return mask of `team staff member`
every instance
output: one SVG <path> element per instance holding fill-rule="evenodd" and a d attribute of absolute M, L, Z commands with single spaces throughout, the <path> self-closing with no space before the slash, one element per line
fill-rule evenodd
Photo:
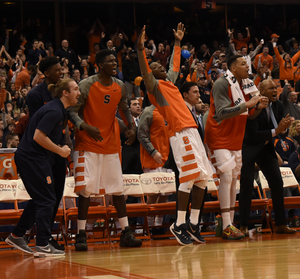
<path fill-rule="evenodd" d="M 61 66 L 58 59 L 55 57 L 47 57 L 41 61 L 39 67 L 40 71 L 46 76 L 44 82 L 29 91 L 26 97 L 26 102 L 28 107 L 29 113 L 29 119 L 31 119 L 37 110 L 47 103 L 54 99 L 51 93 L 48 89 L 48 84 L 56 84 L 60 81 L 62 77 Z M 54 207 L 53 214 L 53 223 L 55 218 L 60 201 L 61 200 L 64 188 L 66 172 L 66 160 L 59 155 L 52 153 L 50 161 L 54 178 L 55 184 L 54 184 L 56 196 L 56 203 Z M 100 139 L 100 133 L 98 128 L 90 126 L 84 122 L 82 122 L 79 128 L 87 131 L 91 137 L 96 140 Z M 57 243 L 55 239 L 51 238 L 50 243 L 57 249 L 64 250 L 64 245 Z M 65 144 L 65 137 L 63 136 L 60 144 L 63 145 Z M 68 136 L 69 142 L 68 144 L 71 148 L 72 144 Z M 66 131 L 65 136 L 70 134 Z M 67 131 L 68 129 L 66 125 Z"/>
<path fill-rule="evenodd" d="M 240 213 L 241 231 L 249 237 L 248 224 L 250 216 L 251 202 L 251 195 L 253 188 L 255 162 L 258 165 L 266 178 L 272 192 L 272 197 L 273 207 L 275 214 L 275 233 L 293 234 L 297 231 L 291 229 L 286 226 L 286 221 L 284 205 L 283 182 L 273 144 L 272 138 L 286 130 L 291 125 L 291 119 L 288 115 L 284 118 L 284 107 L 281 101 L 277 100 L 277 88 L 275 83 L 271 80 L 264 80 L 260 85 L 260 91 L 261 95 L 266 96 L 272 105 L 267 108 L 262 110 L 258 117 L 252 120 L 248 119 L 247 122 L 242 151 L 242 159 L 243 163 L 241 171 L 240 190 L 239 200 L 240 204 Z"/>
<path fill-rule="evenodd" d="M 101 132 L 102 141 L 95 141 L 90 137 L 86 131 L 82 131 L 76 130 L 75 137 L 74 168 L 75 166 L 75 192 L 79 194 L 78 207 L 78 220 L 77 233 L 75 241 L 75 250 L 80 251 L 87 250 L 86 235 L 86 222 L 90 199 L 90 195 L 95 194 L 99 194 L 100 189 L 105 189 L 105 194 L 112 194 L 113 202 L 117 212 L 122 231 L 120 239 L 120 246 L 125 247 L 136 247 L 142 245 L 142 241 L 135 238 L 128 224 L 128 219 L 126 209 L 126 204 L 123 192 L 123 182 L 121 164 L 119 156 L 120 147 L 119 132 L 115 127 L 115 118 L 116 110 L 118 107 L 125 123 L 128 123 L 128 131 L 124 134 L 129 138 L 125 144 L 132 144 L 135 138 L 136 130 L 128 106 L 126 99 L 126 88 L 122 81 L 115 78 L 117 65 L 116 58 L 111 50 L 103 50 L 96 54 L 96 62 L 99 68 L 98 74 L 87 78 L 79 84 L 80 90 L 82 94 L 79 103 L 70 114 L 71 117 L 76 117 L 78 112 L 79 116 L 84 120 L 77 121 L 76 126 L 80 127 L 82 121 L 98 127 Z"/>
<path fill-rule="evenodd" d="M 49 88 L 53 93 L 54 99 L 37 111 L 30 121 L 20 144 L 15 154 L 15 162 L 25 187 L 32 199 L 27 204 L 19 221 L 12 234 L 6 238 L 6 243 L 27 253 L 33 253 L 27 244 L 23 237 L 26 231 L 30 229 L 36 223 L 37 227 L 36 244 L 34 256 L 51 256 L 64 255 L 64 251 L 55 249 L 49 242 L 53 220 L 53 211 L 56 201 L 56 197 L 54 183 L 55 183 L 51 165 L 50 163 L 51 153 L 55 153 L 64 158 L 70 154 L 70 149 L 67 145 L 59 146 L 67 116 L 66 108 L 76 105 L 80 95 L 79 88 L 75 81 L 71 79 L 66 79 L 59 82 L 56 86 L 50 84 Z"/>
<path fill-rule="evenodd" d="M 192 234 L 195 240 L 201 242 L 198 224 L 199 210 L 192 211 L 190 217 L 191 222 L 188 220 L 186 225 L 186 210 L 189 200 L 191 190 L 195 185 L 196 191 L 193 190 L 193 198 L 199 200 L 198 189 L 206 187 L 206 183 L 213 173 L 206 155 L 205 150 L 197 130 L 197 126 L 178 89 L 174 84 L 178 76 L 180 64 L 181 49 L 180 46 L 185 31 L 183 23 L 179 23 L 176 32 L 174 29 L 175 44 L 173 53 L 170 62 L 168 74 L 162 65 L 156 62 L 151 63 L 149 68 L 144 48 L 145 36 L 145 26 L 143 27 L 137 44 L 140 67 L 148 93 L 149 99 L 168 123 L 169 127 L 170 144 L 172 148 L 174 157 L 179 173 L 180 186 L 179 185 L 177 206 L 178 205 L 177 219 L 175 223 L 171 225 L 170 230 L 176 238 L 179 243 L 183 245 L 192 245 L 191 237 L 188 231 Z"/>

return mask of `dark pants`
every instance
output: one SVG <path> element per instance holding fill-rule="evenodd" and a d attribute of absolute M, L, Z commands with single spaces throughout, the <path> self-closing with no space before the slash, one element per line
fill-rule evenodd
<path fill-rule="evenodd" d="M 251 201 L 253 188 L 254 178 L 254 173 L 255 161 L 266 178 L 272 193 L 272 197 L 273 205 L 275 216 L 275 226 L 286 225 L 286 222 L 284 206 L 283 183 L 277 159 L 272 145 L 268 143 L 257 156 L 253 157 L 253 152 L 251 152 L 251 146 L 242 149 L 242 156 L 243 163 L 241 171 L 240 189 L 239 202 L 239 208 L 241 226 L 248 226 L 250 214 L 251 206 Z"/>
<path fill-rule="evenodd" d="M 63 194 L 65 182 L 66 170 L 66 159 L 57 154 L 52 154 L 51 159 L 50 157 L 50 162 L 52 170 L 54 185 L 54 190 L 56 198 L 56 202 L 54 206 L 53 213 L 53 223 Z"/>
<path fill-rule="evenodd" d="M 44 246 L 48 244 L 48 241 L 51 236 L 51 230 L 53 222 L 53 216 L 54 208 L 57 202 L 56 198 L 54 178 L 52 172 L 51 166 L 49 162 L 44 160 L 29 160 L 24 156 L 19 154 L 15 154 L 15 160 L 17 168 L 26 189 L 32 199 L 28 202 L 18 223 L 13 232 L 17 236 L 23 236 L 27 230 L 29 230 L 36 222 L 37 228 L 36 244 L 39 246 Z"/>

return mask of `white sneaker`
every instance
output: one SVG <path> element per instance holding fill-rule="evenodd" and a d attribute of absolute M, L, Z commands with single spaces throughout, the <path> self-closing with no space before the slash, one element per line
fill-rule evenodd
<path fill-rule="evenodd" d="M 35 248 L 34 257 L 51 257 L 64 256 L 65 254 L 65 252 L 60 250 L 55 249 L 50 243 L 48 245 L 44 247 L 40 246 L 36 246 Z"/>

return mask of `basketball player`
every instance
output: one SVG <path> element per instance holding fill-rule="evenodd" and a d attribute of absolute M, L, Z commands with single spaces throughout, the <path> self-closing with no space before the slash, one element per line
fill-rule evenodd
<path fill-rule="evenodd" d="M 82 251 L 87 250 L 86 235 L 86 222 L 90 199 L 90 194 L 99 194 L 99 189 L 105 189 L 105 194 L 112 194 L 114 205 L 117 211 L 119 220 L 122 230 L 120 241 L 120 246 L 125 247 L 136 247 L 142 245 L 142 241 L 134 237 L 128 225 L 128 221 L 125 200 L 123 192 L 123 182 L 121 166 L 119 155 L 120 145 L 119 136 L 116 135 L 115 120 L 116 109 L 118 108 L 125 123 L 128 123 L 128 130 L 126 134 L 129 139 L 126 144 L 130 144 L 134 141 L 136 132 L 126 99 L 126 90 L 124 84 L 119 80 L 115 78 L 117 66 L 116 58 L 111 50 L 103 50 L 96 54 L 96 62 L 99 68 L 98 74 L 87 78 L 79 83 L 79 87 L 81 92 L 80 102 L 69 115 L 76 117 L 77 110 L 79 115 L 86 123 L 99 128 L 103 141 L 95 141 L 84 131 L 76 130 L 75 137 L 74 168 L 75 166 L 75 192 L 79 195 L 78 208 L 78 232 L 76 236 L 75 247 L 76 251 Z M 76 123 L 77 128 L 81 125 L 82 120 Z"/>
<path fill-rule="evenodd" d="M 178 170 L 180 183 L 178 191 L 178 206 L 177 219 L 175 223 L 171 225 L 170 230 L 176 238 L 179 243 L 183 245 L 192 245 L 191 236 L 196 242 L 201 242 L 202 238 L 199 231 L 198 220 L 200 211 L 199 198 L 200 189 L 205 189 L 207 181 L 214 174 L 210 166 L 201 140 L 197 130 L 197 126 L 178 89 L 174 84 L 177 78 L 179 72 L 181 52 L 180 44 L 185 32 L 184 25 L 179 22 L 176 32 L 174 29 L 175 44 L 170 63 L 168 74 L 162 65 L 156 62 L 151 63 L 149 68 L 147 61 L 144 48 L 145 36 L 145 26 L 143 27 L 137 44 L 139 61 L 142 74 L 148 93 L 149 99 L 168 123 L 169 127 L 170 143 Z M 186 210 L 189 200 L 191 189 L 193 189 L 193 195 L 192 208 L 190 218 L 186 223 Z"/>

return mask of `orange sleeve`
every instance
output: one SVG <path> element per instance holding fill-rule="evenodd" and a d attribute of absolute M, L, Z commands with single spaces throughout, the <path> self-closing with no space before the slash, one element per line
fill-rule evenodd
<path fill-rule="evenodd" d="M 207 65 L 206 66 L 205 71 L 207 71 L 207 73 L 210 69 L 211 68 L 214 57 L 212 55 Z"/>
<path fill-rule="evenodd" d="M 261 81 L 262 79 L 258 76 L 257 76 L 254 82 L 254 83 L 257 87 L 258 85 Z"/>
<path fill-rule="evenodd" d="M 173 71 L 175 72 L 179 72 L 180 68 L 180 64 L 181 52 L 181 48 L 179 46 L 175 46 L 174 49 L 173 67 Z"/>

